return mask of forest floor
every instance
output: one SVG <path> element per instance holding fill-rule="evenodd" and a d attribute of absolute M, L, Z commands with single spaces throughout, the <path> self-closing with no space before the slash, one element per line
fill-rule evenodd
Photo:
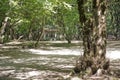
<path fill-rule="evenodd" d="M 65 79 L 70 72 L 71 72 L 75 65 L 75 63 L 78 58 L 78 56 L 82 55 L 82 42 L 75 41 L 71 44 L 67 44 L 66 42 L 56 41 L 58 42 L 44 41 L 42 43 L 41 41 L 38 48 L 32 48 L 33 43 L 31 42 L 10 42 L 5 44 L 1 44 L 0 47 L 0 80 L 65 80 Z M 110 75 L 108 76 L 111 77 L 107 80 L 120 80 L 120 41 L 108 41 L 107 51 L 107 55 L 106 55 L 111 61 L 110 66 L 111 71 L 112 69 L 112 76 Z M 72 78 L 67 80 L 73 80 L 71 79 L 78 80 L 76 79 L 80 80 L 80 78 L 74 77 L 70 77 Z M 27 47 L 26 45 L 27 43 Z"/>

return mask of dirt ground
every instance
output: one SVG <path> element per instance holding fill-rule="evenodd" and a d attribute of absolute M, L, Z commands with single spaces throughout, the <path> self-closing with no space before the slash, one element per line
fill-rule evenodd
<path fill-rule="evenodd" d="M 41 48 L 35 49 L 27 49 L 17 48 L 15 46 L 16 44 L 14 46 L 15 48 L 5 48 L 6 47 L 13 46 L 13 44 L 12 45 L 10 44 L 4 47 L 4 49 L 0 49 L 0 80 L 81 80 L 80 78 L 76 77 L 72 77 L 68 79 L 65 79 L 72 70 L 75 64 L 75 61 L 79 58 L 77 57 L 81 55 L 80 54 L 76 52 L 78 52 L 82 53 L 81 46 L 82 45 L 77 45 L 71 46 L 71 45 L 66 47 L 62 46 L 55 46 L 59 44 L 57 44 L 51 43 L 52 44 L 49 46 L 41 46 Z M 110 67 L 112 71 L 111 75 L 109 75 L 109 79 L 107 80 L 120 80 L 120 59 L 118 56 L 117 59 L 111 59 Z M 109 42 L 108 45 L 109 43 L 107 50 L 110 51 L 109 53 L 112 51 L 119 51 L 120 43 L 118 42 Z M 43 55 L 44 50 L 46 54 L 44 56 L 44 53 Z M 38 50 L 38 52 L 36 52 L 34 51 L 37 50 Z M 41 51 L 42 50 L 43 52 L 41 52 L 39 52 L 39 50 Z M 51 52 L 51 54 L 48 53 Z M 47 44 L 49 43 L 48 41 Z M 55 51 L 57 50 L 58 52 Z M 64 55 L 59 55 L 62 54 Z M 94 79 L 89 79 L 92 80 Z M 54 44 L 54 46 L 52 45 Z M 63 45 L 62 43 L 61 45 Z M 76 45 L 76 42 L 75 43 Z M 50 47 L 51 46 L 51 49 Z M 30 51 L 31 50 L 33 51 Z M 60 51 L 62 52 L 59 52 Z M 38 53 L 40 54 L 37 54 Z"/>

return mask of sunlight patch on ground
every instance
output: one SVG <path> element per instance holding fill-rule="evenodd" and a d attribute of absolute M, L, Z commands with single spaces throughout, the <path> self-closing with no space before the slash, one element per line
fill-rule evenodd
<path fill-rule="evenodd" d="M 1 59 L 7 59 L 12 57 L 7 56 L 3 56 L 1 57 L 0 58 Z"/>
<path fill-rule="evenodd" d="M 36 76 L 40 74 L 40 72 L 36 71 L 32 71 L 28 72 L 28 75 L 31 76 Z"/>
<path fill-rule="evenodd" d="M 53 50 L 48 50 L 34 49 L 29 49 L 24 51 L 27 51 L 33 54 L 47 55 L 73 55 L 77 56 L 78 55 L 82 55 L 82 50 L 78 49 L 73 50 L 71 49 L 67 49 Z M 114 50 L 110 49 L 112 50 L 107 49 L 106 57 L 112 59 L 120 59 L 120 50 Z"/>
<path fill-rule="evenodd" d="M 15 70 L 8 70 L 6 71 L 0 71 L 0 77 L 5 76 L 12 74 L 14 74 Z"/>
<path fill-rule="evenodd" d="M 40 75 L 41 73 L 38 71 L 31 71 L 27 72 L 23 73 L 24 72 L 20 73 L 17 73 L 15 78 L 20 79 L 22 80 L 27 79 L 31 77 Z"/>
<path fill-rule="evenodd" d="M 12 66 L 2 67 L 0 66 L 0 71 L 5 70 L 14 70 L 16 68 Z"/>
<path fill-rule="evenodd" d="M 82 55 L 81 50 L 77 49 L 76 50 L 68 49 L 54 50 L 47 50 L 33 49 L 28 49 L 29 52 L 36 54 L 47 55 L 52 55 L 50 54 L 55 55 L 81 55 L 81 53 Z"/>
<path fill-rule="evenodd" d="M 52 71 L 48 71 L 50 70 L 46 71 L 30 71 L 28 72 L 16 73 L 15 77 L 16 76 L 15 78 L 22 80 L 57 80 L 59 79 L 54 79 L 54 76 L 56 78 L 57 77 L 65 75 L 65 74 Z M 53 79 L 50 79 L 51 78 Z"/>
<path fill-rule="evenodd" d="M 115 50 L 113 51 L 107 51 L 107 53 L 106 57 L 110 58 L 111 59 L 120 59 L 120 51 L 119 50 Z"/>
<path fill-rule="evenodd" d="M 71 69 L 75 67 L 76 66 L 70 65 L 57 65 L 54 67 L 58 68 L 69 69 Z"/>
<path fill-rule="evenodd" d="M 19 48 L 19 46 L 3 46 L 0 48 L 5 49 L 10 49 Z"/>
<path fill-rule="evenodd" d="M 13 45 L 17 44 L 15 45 L 22 44 L 22 42 L 14 41 L 10 42 L 4 44 L 8 45 L 12 45 L 15 44 Z"/>

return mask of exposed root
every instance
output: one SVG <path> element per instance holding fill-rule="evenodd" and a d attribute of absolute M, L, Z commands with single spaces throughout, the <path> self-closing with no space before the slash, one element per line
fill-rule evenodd
<path fill-rule="evenodd" d="M 72 73 L 74 73 L 71 75 L 79 74 L 81 77 L 85 77 L 93 75 L 97 76 L 101 76 L 105 74 L 108 74 L 109 72 L 109 62 L 110 64 L 109 60 L 105 59 L 99 60 L 101 59 L 95 58 L 90 59 L 92 58 L 85 58 L 81 57 L 80 59 L 76 61 L 76 65 Z"/>

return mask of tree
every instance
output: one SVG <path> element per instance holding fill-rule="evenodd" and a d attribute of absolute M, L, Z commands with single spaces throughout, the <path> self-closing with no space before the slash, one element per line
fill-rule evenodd
<path fill-rule="evenodd" d="M 56 19 L 56 23 L 59 27 L 60 31 L 61 32 L 63 37 L 69 42 L 67 43 L 71 43 L 71 39 L 72 41 L 74 39 L 76 34 L 77 34 L 77 27 L 76 27 L 78 23 L 77 24 L 78 20 L 78 16 L 76 8 L 76 4 L 74 2 L 76 1 L 72 1 L 68 0 L 70 1 L 60 1 L 58 2 L 56 8 L 55 6 L 55 10 L 56 14 L 55 13 Z"/>
<path fill-rule="evenodd" d="M 7 0 L 2 0 L 4 1 L 0 1 L 0 43 L 3 43 L 4 38 L 5 36 L 4 37 L 5 30 L 9 24 L 9 18 L 8 13 L 9 15 L 9 8 L 10 10 L 9 6 L 10 8 L 9 1 Z"/>
<path fill-rule="evenodd" d="M 37 44 L 40 40 L 42 40 L 44 34 L 43 32 L 43 28 L 48 25 L 53 27 L 52 28 L 52 29 L 57 28 L 58 30 L 58 34 L 63 35 L 62 36 L 64 41 L 65 39 L 69 42 L 67 43 L 71 43 L 71 40 L 74 39 L 78 31 L 76 26 L 78 21 L 78 16 L 76 6 L 75 1 L 71 0 L 60 0 L 62 1 L 56 0 L 20 0 L 2 0 L 4 1 L 0 1 L 0 31 L 1 39 L 4 41 L 2 42 L 13 40 L 18 40 L 22 38 L 24 40 L 37 40 Z M 3 22 L 6 20 L 7 24 Z M 57 38 L 60 39 L 59 36 L 55 38 Z M 4 35 L 4 39 L 1 38 L 3 38 Z"/>
<path fill-rule="evenodd" d="M 75 69 L 74 67 L 74 71 L 77 73 L 81 73 L 79 72 L 86 71 L 89 67 L 91 71 L 90 74 L 94 74 L 97 73 L 98 70 L 107 70 L 109 67 L 109 60 L 107 60 L 105 56 L 106 52 L 106 22 L 105 17 L 107 4 L 107 0 L 77 0 L 78 6 L 79 15 L 80 22 L 82 26 L 83 36 L 83 40 L 84 52 L 82 58 L 79 59 L 77 63 Z"/>
<path fill-rule="evenodd" d="M 119 21 L 120 23 L 120 16 L 119 18 L 120 14 L 118 13 L 120 13 L 119 4 L 120 6 L 119 0 L 109 0 L 108 3 L 107 17 L 107 28 L 108 32 L 107 30 L 109 36 L 109 34 L 110 34 L 114 36 L 116 40 L 118 40 L 120 36 L 120 26 Z"/>

